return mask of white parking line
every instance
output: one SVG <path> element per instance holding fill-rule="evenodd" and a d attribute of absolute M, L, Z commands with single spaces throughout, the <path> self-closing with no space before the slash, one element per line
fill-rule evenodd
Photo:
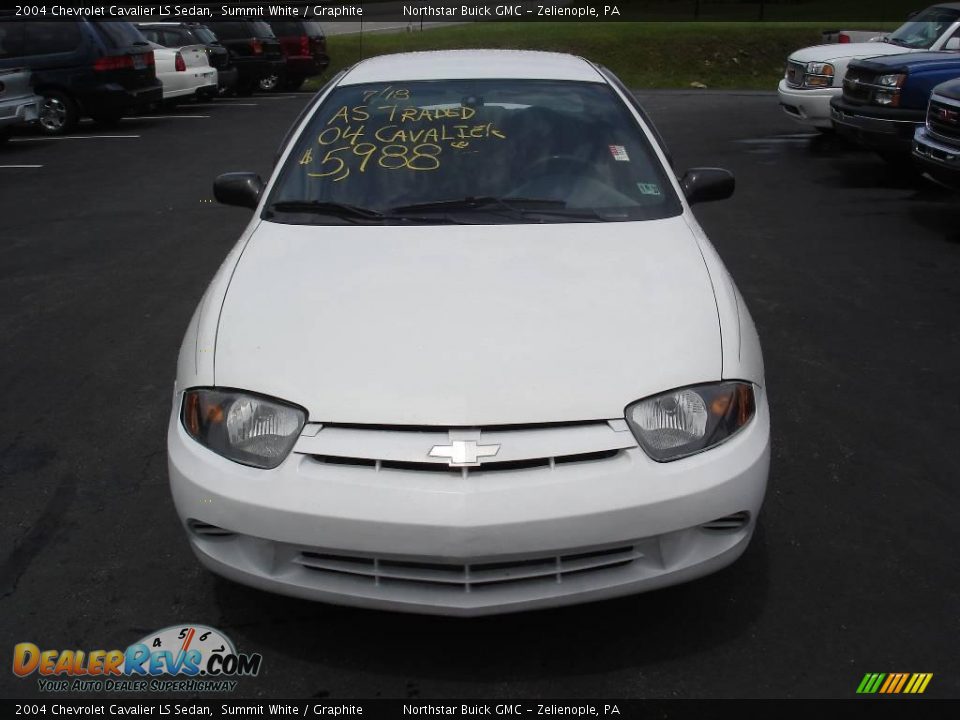
<path fill-rule="evenodd" d="M 188 119 L 194 119 L 209 118 L 212 116 L 206 115 L 157 115 L 153 116 L 132 116 L 123 118 L 124 121 L 137 120 L 148 120 L 171 119 L 179 119 L 183 118 Z"/>
<path fill-rule="evenodd" d="M 21 164 L 17 165 L 0 165 L 0 169 L 19 169 L 42 168 L 44 165 L 31 164 Z"/>
<path fill-rule="evenodd" d="M 140 135 L 84 135 L 82 136 L 55 136 L 29 137 L 11 138 L 8 142 L 25 142 L 55 140 L 75 140 L 98 139 L 112 139 L 135 138 L 140 138 Z"/>
<path fill-rule="evenodd" d="M 222 101 L 217 103 L 201 104 L 195 104 L 191 107 L 199 108 L 222 107 L 255 107 L 259 105 L 256 103 L 233 103 L 235 102 L 223 103 Z"/>

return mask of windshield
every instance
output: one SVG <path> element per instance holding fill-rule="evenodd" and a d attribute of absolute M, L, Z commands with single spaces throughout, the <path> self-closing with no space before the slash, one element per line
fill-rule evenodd
<path fill-rule="evenodd" d="M 960 18 L 960 10 L 941 7 L 931 7 L 919 13 L 895 31 L 887 38 L 889 42 L 903 46 L 918 49 L 928 49 L 948 30 L 950 26 Z"/>
<path fill-rule="evenodd" d="M 356 209 L 384 214 L 407 215 L 407 221 L 431 220 L 431 213 L 441 213 L 450 222 L 543 222 L 647 220 L 678 215 L 682 209 L 662 166 L 641 128 L 619 97 L 607 85 L 583 82 L 523 80 L 447 80 L 341 86 L 333 91 L 298 137 L 271 195 L 265 217 L 281 223 L 343 223 L 330 206 L 350 206 L 352 219 L 374 219 L 371 215 L 357 216 Z M 307 202 L 316 205 L 313 217 L 307 217 Z"/>

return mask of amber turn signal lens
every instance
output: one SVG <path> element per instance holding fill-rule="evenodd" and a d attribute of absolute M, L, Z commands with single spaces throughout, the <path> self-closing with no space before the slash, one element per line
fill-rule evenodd
<path fill-rule="evenodd" d="M 198 394 L 194 393 L 186 393 L 183 412 L 183 422 L 186 429 L 192 436 L 197 437 L 200 432 L 200 402 Z"/>

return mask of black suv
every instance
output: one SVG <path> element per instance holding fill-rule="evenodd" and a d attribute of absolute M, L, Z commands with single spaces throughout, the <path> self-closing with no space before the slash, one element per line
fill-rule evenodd
<path fill-rule="evenodd" d="M 137 23 L 137 27 L 147 40 L 169 48 L 176 48 L 191 45 L 201 45 L 205 46 L 209 62 L 218 72 L 218 87 L 221 92 L 232 91 L 236 89 L 238 81 L 238 71 L 230 56 L 230 52 L 218 39 L 214 32 L 204 25 L 198 23 L 182 22 L 163 22 L 159 23 Z"/>
<path fill-rule="evenodd" d="M 238 92 L 248 94 L 257 88 L 262 79 L 282 72 L 284 65 L 283 55 L 280 43 L 267 23 L 260 21 L 215 21 L 207 25 L 216 35 L 221 44 L 229 50 L 231 60 L 238 70 Z"/>
<path fill-rule="evenodd" d="M 274 33 L 280 42 L 285 58 L 284 74 L 267 77 L 260 84 L 260 89 L 267 91 L 280 89 L 282 86 L 289 90 L 297 90 L 306 79 L 323 73 L 329 65 L 330 59 L 327 52 L 326 37 L 319 23 L 310 21 L 273 21 L 269 23 Z"/>
<path fill-rule="evenodd" d="M 133 24 L 126 22 L 104 22 L 85 20 L 29 22 L 3 17 L 0 21 L 0 69 L 26 67 L 31 70 L 36 93 L 43 98 L 39 122 L 41 132 L 53 135 L 69 132 L 83 115 L 103 123 L 115 122 L 129 112 L 162 100 L 162 86 L 156 75 L 153 51 Z"/>

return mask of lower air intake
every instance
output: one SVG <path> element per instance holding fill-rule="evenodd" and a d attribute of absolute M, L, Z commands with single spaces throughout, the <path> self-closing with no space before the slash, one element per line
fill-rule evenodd
<path fill-rule="evenodd" d="M 739 530 L 748 524 L 751 514 L 747 511 L 742 511 L 737 513 L 713 520 L 700 526 L 703 530 L 722 532 L 727 532 Z"/>
<path fill-rule="evenodd" d="M 231 537 L 235 533 L 220 527 L 192 519 L 188 521 L 188 526 L 192 533 L 200 537 L 212 538 L 227 537 Z"/>

